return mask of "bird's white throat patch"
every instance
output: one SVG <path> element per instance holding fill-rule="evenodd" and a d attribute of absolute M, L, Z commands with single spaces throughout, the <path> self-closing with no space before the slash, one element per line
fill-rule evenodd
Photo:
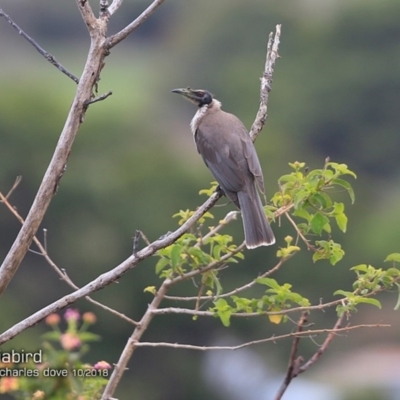
<path fill-rule="evenodd" d="M 218 100 L 214 99 L 213 100 L 210 104 L 206 104 L 199 108 L 193 118 L 190 124 L 191 130 L 193 134 L 194 135 L 202 119 L 209 109 L 216 107 L 217 109 L 221 108 L 221 104 Z"/>

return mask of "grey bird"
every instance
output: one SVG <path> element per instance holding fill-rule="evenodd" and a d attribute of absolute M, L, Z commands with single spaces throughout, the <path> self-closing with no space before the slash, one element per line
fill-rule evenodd
<path fill-rule="evenodd" d="M 265 214 L 261 200 L 257 190 L 264 194 L 264 184 L 262 171 L 254 145 L 248 132 L 241 121 L 234 115 L 221 110 L 221 103 L 213 97 L 211 93 L 205 90 L 194 90 L 189 88 L 173 89 L 172 93 L 178 93 L 196 105 L 198 109 L 190 125 L 198 151 L 220 186 L 224 193 L 241 211 L 243 222 L 246 246 L 250 249 L 258 247 L 271 245 L 275 243 L 275 238 Z"/>

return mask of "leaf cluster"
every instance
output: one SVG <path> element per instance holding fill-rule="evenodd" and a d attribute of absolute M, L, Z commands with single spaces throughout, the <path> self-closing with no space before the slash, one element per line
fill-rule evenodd
<path fill-rule="evenodd" d="M 341 232 L 346 232 L 348 219 L 345 213 L 345 206 L 343 202 L 334 201 L 331 196 L 339 191 L 346 191 L 354 204 L 355 195 L 351 185 L 344 177 L 349 176 L 356 178 L 356 174 L 348 168 L 346 164 L 340 164 L 327 160 L 323 168 L 310 171 L 304 162 L 288 163 L 293 171 L 282 176 L 279 180 L 280 189 L 272 198 L 272 206 L 271 210 L 275 211 L 280 207 L 292 205 L 294 210 L 292 216 L 302 220 L 296 226 L 302 235 L 321 236 L 325 233 L 329 235 L 333 232 L 331 222 L 335 221 Z M 313 246 L 308 245 L 314 249 L 313 261 L 328 259 L 333 266 L 344 257 L 344 252 L 340 244 L 330 240 L 316 240 Z"/>
<path fill-rule="evenodd" d="M 267 216 L 274 219 L 286 216 L 292 224 L 296 238 L 288 234 L 284 239 L 284 244 L 275 252 L 279 262 L 275 266 L 229 293 L 224 292 L 219 276 L 220 269 L 244 259 L 243 244 L 239 246 L 234 243 L 232 236 L 219 233 L 215 226 L 205 226 L 214 216 L 208 211 L 191 232 L 184 235 L 172 245 L 159 251 L 157 255 L 156 273 L 162 278 L 186 277 L 201 276 L 201 284 L 198 293 L 195 311 L 201 309 L 211 300 L 213 305 L 207 307 L 210 314 L 219 318 L 224 326 L 230 326 L 231 317 L 240 316 L 268 316 L 269 321 L 275 324 L 289 321 L 288 313 L 297 310 L 323 309 L 336 304 L 339 317 L 345 313 L 349 314 L 357 310 L 358 305 L 363 303 L 381 307 L 380 302 L 375 295 L 396 285 L 400 277 L 400 271 L 395 264 L 400 261 L 400 254 L 396 253 L 390 254 L 385 261 L 392 261 L 395 265 L 388 269 L 378 268 L 365 264 L 350 268 L 356 275 L 352 290 L 337 289 L 333 294 L 341 296 L 340 299 L 312 306 L 308 298 L 294 291 L 290 282 L 280 283 L 270 276 L 289 260 L 302 250 L 302 242 L 311 253 L 311 261 L 328 260 L 333 266 L 343 258 L 345 253 L 340 243 L 334 242 L 332 224 L 333 222 L 342 232 L 346 232 L 348 219 L 345 213 L 345 204 L 337 199 L 343 191 L 347 193 L 352 204 L 356 197 L 348 178 L 356 178 L 356 174 L 345 165 L 326 160 L 323 168 L 309 171 L 304 162 L 290 163 L 291 172 L 282 176 L 279 180 L 279 189 L 273 196 L 270 204 L 265 209 Z M 193 215 L 193 211 L 182 210 L 173 216 L 178 217 L 180 225 Z M 210 189 L 202 190 L 202 194 L 212 195 L 216 187 L 214 183 Z M 218 229 L 225 225 L 227 221 L 219 221 Z M 145 289 L 156 294 L 156 287 Z M 188 274 L 196 270 L 198 275 Z M 400 307 L 400 296 L 396 307 Z M 208 289 L 204 297 L 204 288 Z M 204 234 L 203 229 L 209 230 Z"/>

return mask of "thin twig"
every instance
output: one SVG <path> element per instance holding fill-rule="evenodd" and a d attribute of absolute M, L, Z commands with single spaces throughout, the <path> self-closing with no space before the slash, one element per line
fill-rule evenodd
<path fill-rule="evenodd" d="M 140 15 L 131 23 L 119 32 L 115 34 L 108 38 L 106 46 L 108 50 L 112 48 L 116 45 L 123 40 L 130 34 L 146 21 L 148 17 L 150 17 L 158 7 L 162 5 L 165 0 L 154 0 L 150 6 Z M 115 7 L 119 7 L 123 1 L 118 1 Z M 112 12 L 114 10 L 113 3 L 110 7 Z"/>
<path fill-rule="evenodd" d="M 299 368 L 304 359 L 301 356 L 297 357 L 298 348 L 301 336 L 296 336 L 293 340 L 292 344 L 291 353 L 290 353 L 288 366 L 285 378 L 277 394 L 273 400 L 280 400 L 293 378 L 297 376 Z M 299 321 L 298 321 L 296 333 L 299 333 L 303 331 L 304 326 L 307 322 L 308 312 L 303 312 L 300 317 Z"/>
<path fill-rule="evenodd" d="M 136 230 L 133 239 L 133 246 L 132 253 L 133 255 L 137 254 L 139 247 L 139 241 L 141 236 L 141 232 L 140 230 Z"/>
<path fill-rule="evenodd" d="M 0 16 L 5 18 L 12 27 L 17 30 L 19 34 L 29 42 L 36 50 L 54 66 L 71 79 L 78 84 L 79 80 L 75 75 L 70 72 L 57 61 L 55 57 L 42 48 L 35 40 L 26 33 L 13 21 L 9 15 L 5 13 L 1 8 L 0 11 Z"/>
<path fill-rule="evenodd" d="M 90 5 L 89 1 L 85 0 L 76 0 L 77 5 L 83 19 L 91 36 L 95 29 L 99 27 L 100 26 L 96 23 L 101 21 L 97 20 Z M 106 22 L 107 24 L 107 19 Z"/>
<path fill-rule="evenodd" d="M 45 228 L 43 228 L 43 246 L 46 253 L 47 254 L 48 254 L 47 239 L 47 229 Z"/>
<path fill-rule="evenodd" d="M 260 106 L 253 124 L 250 131 L 250 135 L 253 141 L 254 142 L 261 131 L 266 121 L 267 117 L 269 93 L 271 91 L 274 69 L 276 61 L 279 57 L 278 51 L 280 42 L 281 29 L 281 25 L 276 25 L 275 36 L 272 31 L 269 36 L 265 66 L 261 80 L 260 95 Z"/>
<path fill-rule="evenodd" d="M 329 333 L 325 340 L 318 350 L 314 354 L 306 363 L 301 366 L 299 364 L 303 361 L 296 362 L 297 360 L 291 360 L 286 377 L 274 399 L 275 400 L 280 400 L 287 389 L 292 379 L 296 377 L 301 373 L 305 371 L 318 360 L 321 356 L 327 349 L 334 337 L 340 332 L 347 328 L 340 328 L 343 321 L 345 314 L 342 314 L 338 319 L 334 325 L 333 329 L 329 330 Z M 291 369 L 291 364 L 293 366 Z"/>
<path fill-rule="evenodd" d="M 110 16 L 114 14 L 119 8 L 122 4 L 124 0 L 113 0 L 112 4 L 108 7 L 108 11 L 110 15 Z"/>
<path fill-rule="evenodd" d="M 47 262 L 63 281 L 67 283 L 69 286 L 75 290 L 78 290 L 79 288 L 69 277 L 64 269 L 59 268 L 51 258 L 48 253 L 47 248 L 47 229 L 43 229 L 44 237 L 44 241 L 43 246 L 36 236 L 32 239 L 38 248 L 39 252 L 34 251 L 30 249 L 30 251 L 36 254 L 43 256 Z M 138 325 L 135 321 L 123 314 L 95 300 L 88 296 L 86 296 L 85 299 L 103 309 L 115 315 L 133 325 Z M 12 205 L 8 201 L 4 195 L 0 191 L 0 199 L 18 220 L 22 225 L 24 222 L 24 220 Z"/>
<path fill-rule="evenodd" d="M 20 176 L 17 176 L 15 181 L 13 185 L 9 191 L 6 195 L 5 198 L 8 199 L 11 195 L 13 192 L 18 186 L 22 180 L 22 176 L 18 175 Z"/>
<path fill-rule="evenodd" d="M 102 95 L 90 100 L 86 101 L 85 106 L 87 107 L 91 104 L 101 101 L 102 101 L 114 93 L 112 91 L 108 91 L 108 92 Z"/>
<path fill-rule="evenodd" d="M 342 314 L 338 319 L 336 322 L 334 327 L 329 334 L 322 345 L 314 355 L 303 365 L 299 368 L 298 374 L 302 373 L 305 371 L 318 360 L 321 356 L 326 350 L 333 339 L 337 333 L 346 328 L 341 328 L 341 325 L 346 314 Z M 387 326 L 391 326 L 389 325 L 384 325 Z"/>
<path fill-rule="evenodd" d="M 176 343 L 160 342 L 139 342 L 135 343 L 135 347 L 165 347 L 179 349 L 184 349 L 205 351 L 226 350 L 237 350 L 242 348 L 275 341 L 289 338 L 300 337 L 314 336 L 327 333 L 334 336 L 340 333 L 342 333 L 357 329 L 366 328 L 376 328 L 389 327 L 392 325 L 386 324 L 361 324 L 359 325 L 349 326 L 337 329 L 322 329 L 310 330 L 279 335 L 273 335 L 271 337 L 244 343 L 236 346 L 200 346 Z"/>
<path fill-rule="evenodd" d="M 296 231 L 297 235 L 300 237 L 307 247 L 307 249 L 315 252 L 316 250 L 315 246 L 311 245 L 309 242 L 309 241 L 303 234 L 295 222 L 291 217 L 287 211 L 285 214 L 285 215 Z"/>
<path fill-rule="evenodd" d="M 277 271 L 282 266 L 284 262 L 290 258 L 285 258 L 287 259 L 282 259 L 271 269 L 262 274 L 250 282 L 229 292 L 215 296 L 216 295 L 208 296 L 201 296 L 199 300 L 214 300 L 218 298 L 224 298 L 232 296 L 237 294 L 252 287 L 257 283 L 257 279 L 267 277 L 271 275 Z M 196 301 L 198 298 L 198 296 L 189 296 L 185 297 L 177 296 L 165 296 L 165 298 L 169 300 L 180 301 Z"/>
<path fill-rule="evenodd" d="M 203 236 L 199 242 L 194 246 L 196 247 L 200 247 L 206 239 L 213 236 L 217 233 L 224 227 L 232 221 L 237 219 L 237 215 L 241 212 L 237 211 L 231 211 L 227 213 L 227 214 L 220 222 L 217 226 L 210 230 L 207 234 Z"/>

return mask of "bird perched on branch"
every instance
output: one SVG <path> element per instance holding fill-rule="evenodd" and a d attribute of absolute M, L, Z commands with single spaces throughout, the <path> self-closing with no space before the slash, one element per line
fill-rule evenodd
<path fill-rule="evenodd" d="M 212 94 L 205 90 L 195 90 L 188 88 L 171 90 L 174 93 L 178 93 L 196 105 L 198 109 L 190 125 L 198 151 L 220 186 L 224 193 L 241 211 L 243 221 L 246 247 L 250 249 L 265 245 L 271 245 L 275 243 L 275 238 L 267 219 L 257 189 L 264 194 L 264 188 L 263 175 L 254 145 L 243 123 L 235 115 L 221 111 L 221 103 L 213 98 Z"/>

